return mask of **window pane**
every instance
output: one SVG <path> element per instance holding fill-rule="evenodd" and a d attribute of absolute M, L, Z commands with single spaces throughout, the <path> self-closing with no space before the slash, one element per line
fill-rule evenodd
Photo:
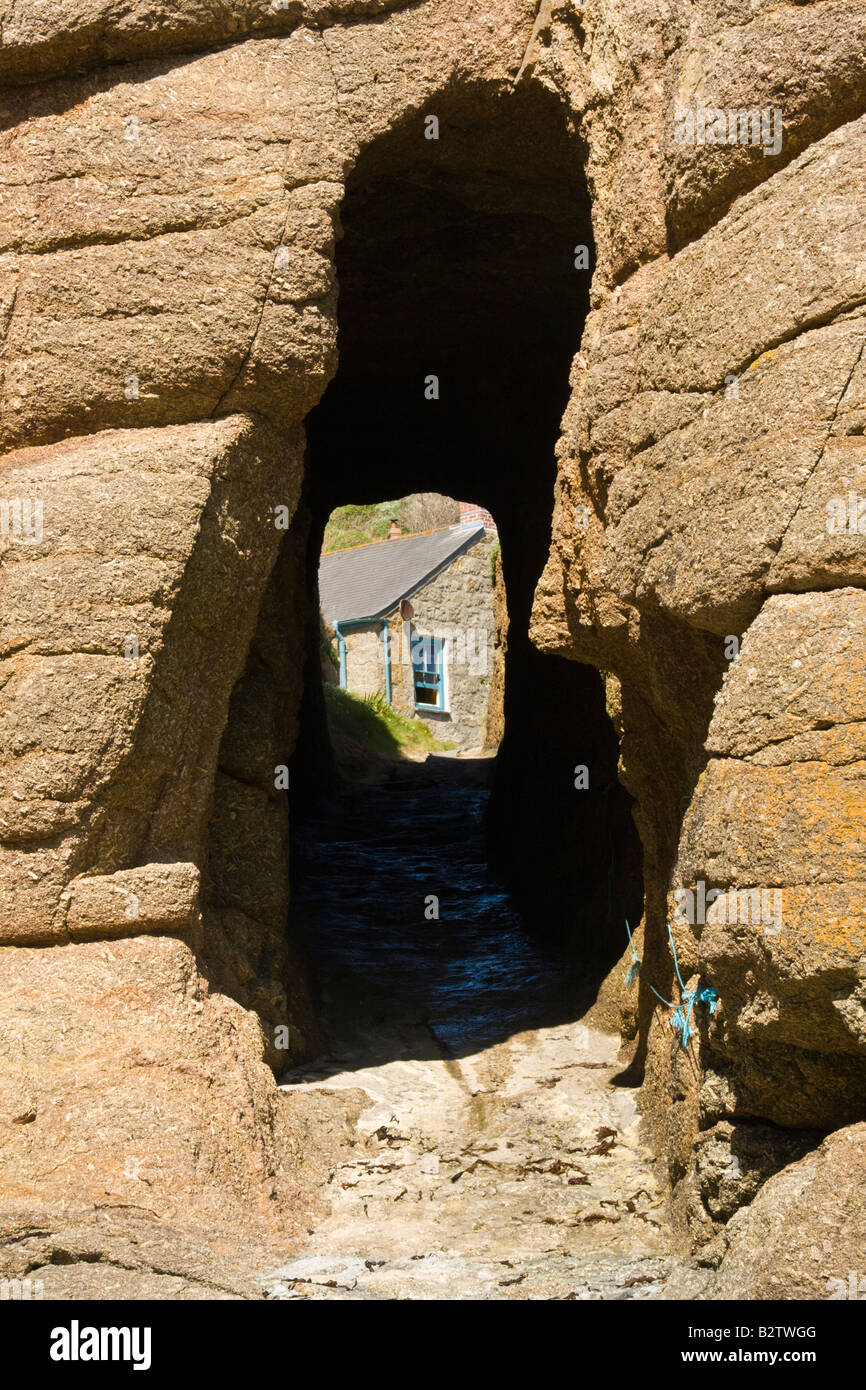
<path fill-rule="evenodd" d="M 438 638 L 418 636 L 413 639 L 411 646 L 415 695 L 415 703 L 438 707 L 442 706 L 443 684 L 442 676 L 443 654 L 443 640 Z"/>

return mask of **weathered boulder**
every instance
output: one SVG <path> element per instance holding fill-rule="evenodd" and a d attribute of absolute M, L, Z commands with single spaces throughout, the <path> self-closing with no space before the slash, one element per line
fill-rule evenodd
<path fill-rule="evenodd" d="M 862 1197 L 866 1175 L 866 1125 L 861 1123 L 838 1131 L 798 1162 L 786 1167 L 768 1180 L 751 1205 L 731 1218 L 725 1233 L 726 1250 L 717 1274 L 712 1296 L 721 1299 L 800 1299 L 863 1300 L 866 1294 L 862 1255 L 866 1244 L 866 1207 Z"/>
<path fill-rule="evenodd" d="M 22 81 L 38 74 L 54 74 L 163 53 L 181 53 L 253 36 L 290 33 L 300 27 L 324 29 L 341 21 L 371 17 L 407 4 L 407 0 L 270 0 L 268 4 L 250 0 L 230 4 L 227 0 L 186 0 L 170 4 L 139 0 L 73 0 L 59 13 L 11 1 L 5 17 L 3 55 L 0 72 L 5 80 Z"/>
<path fill-rule="evenodd" d="M 779 7 L 771 3 L 719 4 L 712 1 L 693 6 L 682 41 L 667 65 L 668 117 L 665 126 L 665 173 L 669 225 L 678 244 L 701 234 L 739 196 L 766 179 L 817 140 L 864 112 L 866 89 L 860 57 L 866 32 L 866 6 L 844 0 Z M 685 113 L 691 113 L 697 126 L 701 102 L 704 108 L 705 141 L 686 139 Z M 714 127 L 719 111 L 728 119 Z M 760 136 L 754 126 L 755 115 L 760 119 Z"/>
<path fill-rule="evenodd" d="M 0 737 L 4 790 L 0 851 L 4 864 L 0 929 L 4 941 L 66 940 L 69 897 L 63 890 L 72 879 L 130 869 L 144 863 L 201 859 L 220 737 L 234 685 L 245 661 L 264 587 L 280 541 L 274 508 L 294 510 L 301 485 L 297 444 L 274 436 L 247 417 L 233 416 L 217 422 L 155 431 L 119 431 L 6 455 L 2 483 L 3 497 L 38 503 L 38 532 L 27 538 L 11 528 L 3 538 L 2 707 Z M 80 897 L 72 910 L 76 935 L 105 934 Z M 172 909 L 167 920 L 178 922 L 187 910 Z"/>
<path fill-rule="evenodd" d="M 304 1214 L 318 1204 L 311 1167 L 326 1140 L 327 1124 L 311 1125 L 298 1107 L 290 1110 L 262 1059 L 264 1043 L 256 1016 L 224 995 L 209 990 L 186 943 L 160 935 L 42 948 L 0 947 L 3 1010 L 0 1122 L 3 1136 L 0 1265 L 4 1277 L 42 1278 L 46 1297 L 251 1297 L 257 1292 L 252 1276 L 263 1260 L 288 1249 Z"/>

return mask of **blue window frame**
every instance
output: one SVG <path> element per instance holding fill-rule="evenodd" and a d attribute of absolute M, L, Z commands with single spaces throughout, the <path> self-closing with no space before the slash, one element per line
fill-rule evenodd
<path fill-rule="evenodd" d="M 422 709 L 445 709 L 444 650 L 444 639 L 429 637 L 415 637 L 412 642 L 412 658 L 415 707 Z"/>

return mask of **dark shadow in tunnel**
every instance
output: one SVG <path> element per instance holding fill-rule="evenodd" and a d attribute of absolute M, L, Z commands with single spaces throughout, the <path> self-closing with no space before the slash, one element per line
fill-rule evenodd
<path fill-rule="evenodd" d="M 294 924 L 312 966 L 316 1008 L 330 1040 L 325 1053 L 291 1072 L 292 1081 L 322 1081 L 337 1072 L 409 1057 L 418 1060 L 467 1056 L 523 1030 L 571 1021 L 590 1000 L 586 979 L 562 948 L 527 933 L 511 897 L 487 861 L 483 823 L 489 795 L 491 759 L 431 757 L 425 765 L 406 765 L 383 786 L 347 786 L 319 803 L 295 830 L 293 865 L 296 875 Z"/>
<path fill-rule="evenodd" d="M 505 737 L 498 757 L 487 824 L 491 862 L 529 924 L 587 964 L 596 983 L 623 949 L 625 914 L 641 915 L 640 851 L 627 796 L 616 779 L 617 738 L 606 712 L 603 684 L 598 671 L 534 650 L 527 635 L 533 594 L 549 550 L 557 435 L 569 392 L 569 372 L 588 308 L 593 249 L 581 140 L 556 98 L 528 82 L 511 94 L 475 87 L 443 93 L 426 108 L 439 119 L 439 140 L 425 140 L 425 116 L 416 112 L 362 153 L 347 183 L 336 258 L 339 286 L 339 370 L 309 420 L 306 504 L 311 514 L 306 680 L 291 784 L 300 837 L 321 813 L 321 801 L 341 796 L 327 742 L 319 666 L 319 628 L 316 577 L 325 521 L 335 506 L 433 491 L 480 504 L 493 513 L 499 527 L 509 620 L 505 686 Z M 590 790 L 576 790 L 573 769 L 580 763 L 590 768 Z M 580 246 L 587 247 L 589 268 L 576 267 Z M 303 873 L 304 854 L 298 852 L 295 872 Z"/>

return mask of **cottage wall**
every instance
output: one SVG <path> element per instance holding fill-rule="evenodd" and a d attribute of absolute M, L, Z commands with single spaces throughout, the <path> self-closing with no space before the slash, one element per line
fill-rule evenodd
<path fill-rule="evenodd" d="M 398 627 L 400 652 L 400 680 L 391 682 L 394 705 L 424 720 L 439 740 L 456 743 L 460 751 L 478 750 L 483 746 L 493 670 L 494 621 L 493 606 L 493 569 L 496 535 L 486 534 L 411 597 L 414 613 L 411 625 L 413 637 L 438 636 L 447 640 L 446 711 L 415 709 L 411 661 L 401 623 Z M 397 646 L 396 634 L 392 649 Z"/>
<path fill-rule="evenodd" d="M 375 693 L 385 694 L 385 668 L 381 620 L 345 632 L 346 662 L 346 684 L 349 691 L 363 698 Z"/>

